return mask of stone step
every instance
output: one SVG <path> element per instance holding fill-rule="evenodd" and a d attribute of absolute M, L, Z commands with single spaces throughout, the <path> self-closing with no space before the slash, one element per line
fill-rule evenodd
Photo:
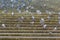
<path fill-rule="evenodd" d="M 54 37 L 60 36 L 60 34 L 58 33 L 51 33 L 53 34 L 45 33 L 0 33 L 0 36 L 27 36 L 25 37 L 29 36 L 30 38 L 30 36 L 37 37 L 45 37 L 52 36 L 56 36 Z"/>
<path fill-rule="evenodd" d="M 46 29 L 45 29 L 42 27 L 4 27 L 6 28 L 0 27 L 0 30 L 52 30 L 56 27 L 46 27 Z M 60 27 L 57 27 L 57 30 L 60 30 Z"/>
<path fill-rule="evenodd" d="M 0 33 L 50 33 L 48 32 L 55 33 L 60 33 L 60 30 L 0 30 Z"/>

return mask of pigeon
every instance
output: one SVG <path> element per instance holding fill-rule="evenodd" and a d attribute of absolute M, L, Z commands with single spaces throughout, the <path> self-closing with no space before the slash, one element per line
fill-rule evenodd
<path fill-rule="evenodd" d="M 5 24 L 2 24 L 2 27 L 6 27 Z"/>
<path fill-rule="evenodd" d="M 44 4 L 44 7 L 48 5 Z"/>
<path fill-rule="evenodd" d="M 21 10 L 19 10 L 19 13 L 21 13 Z"/>
<path fill-rule="evenodd" d="M 21 16 L 21 19 L 24 20 L 24 18 L 25 17 Z"/>
<path fill-rule="evenodd" d="M 29 12 L 27 9 L 26 12 Z"/>
<path fill-rule="evenodd" d="M 31 23 L 33 26 L 34 22 L 35 21 L 33 21 L 29 23 Z"/>
<path fill-rule="evenodd" d="M 50 22 L 51 17 L 49 16 L 47 17 Z"/>
<path fill-rule="evenodd" d="M 27 11 L 29 8 L 30 7 L 26 7 Z"/>
<path fill-rule="evenodd" d="M 34 9 L 33 5 L 32 7 L 31 5 L 31 9 Z"/>
<path fill-rule="evenodd" d="M 37 14 L 41 14 L 41 11 L 40 10 L 36 10 Z"/>
<path fill-rule="evenodd" d="M 35 18 L 36 17 L 32 16 L 32 20 L 35 20 Z"/>
<path fill-rule="evenodd" d="M 12 3 L 11 7 L 13 8 L 14 6 Z"/>
<path fill-rule="evenodd" d="M 22 7 L 23 5 L 23 7 L 27 5 L 23 3 Z"/>
<path fill-rule="evenodd" d="M 49 15 L 52 15 L 51 11 L 50 13 L 49 11 Z"/>
<path fill-rule="evenodd" d="M 58 20 L 60 20 L 60 17 L 58 17 Z"/>
<path fill-rule="evenodd" d="M 12 12 L 12 17 L 14 14 L 14 12 Z"/>
<path fill-rule="evenodd" d="M 58 22 L 60 25 L 60 20 Z"/>
<path fill-rule="evenodd" d="M 32 2 L 32 0 L 28 0 L 28 2 Z"/>
<path fill-rule="evenodd" d="M 44 19 L 42 17 L 40 21 L 41 25 L 44 25 Z"/>
<path fill-rule="evenodd" d="M 14 0 L 11 0 L 12 3 Z"/>
<path fill-rule="evenodd" d="M 58 14 L 60 15 L 60 11 Z"/>
<path fill-rule="evenodd" d="M 47 24 L 43 25 L 44 30 L 45 29 L 47 25 L 45 25 Z"/>
<path fill-rule="evenodd" d="M 58 16 L 60 16 L 60 12 L 59 11 Z"/>
<path fill-rule="evenodd" d="M 5 10 L 3 11 L 1 12 L 3 13 L 7 13 L 9 11 Z"/>
<path fill-rule="evenodd" d="M 57 30 L 57 27 L 55 27 L 54 30 Z"/>
<path fill-rule="evenodd" d="M 50 15 L 52 15 L 52 13 L 50 11 L 46 10 L 46 13 Z"/>
<path fill-rule="evenodd" d="M 53 32 L 49 32 L 50 36 L 52 33 Z"/>
<path fill-rule="evenodd" d="M 15 26 L 19 28 L 20 26 L 20 24 L 18 24 Z"/>

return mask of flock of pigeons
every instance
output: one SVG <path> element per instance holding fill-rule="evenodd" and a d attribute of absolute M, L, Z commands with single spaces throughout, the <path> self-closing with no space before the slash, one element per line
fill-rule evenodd
<path fill-rule="evenodd" d="M 26 5 L 26 2 L 24 0 L 20 0 L 22 3 L 20 4 L 19 0 L 12 0 L 6 1 L 6 2 L 5 4 L 4 0 L 1 0 L 0 7 L 0 9 L 6 7 L 7 5 L 7 7 L 11 6 L 12 10 L 12 13 L 11 13 L 13 17 L 14 13 L 13 9 L 16 7 L 13 5 L 18 4 L 15 6 L 17 6 L 16 10 L 20 13 L 22 12 L 21 9 L 21 8 L 25 7 L 25 12 L 28 13 L 33 13 L 28 10 L 31 9 L 31 10 L 35 9 L 35 7 L 30 5 Z M 43 22 L 45 22 L 44 18 L 41 18 L 40 23 L 43 27 L 45 30 L 47 26 L 48 25 Z M 51 18 L 52 12 L 51 12 L 47 10 L 45 11 L 48 15 L 49 14 L 47 18 L 49 19 L 47 20 L 51 20 Z M 33 26 L 35 18 L 33 15 L 32 18 L 32 22 L 30 22 Z M 36 13 L 40 15 L 43 13 L 39 10 L 36 10 Z M 59 19 L 58 23 L 60 24 L 60 11 L 58 14 L 59 17 L 57 18 Z M 5 10 L 3 11 L 1 12 L 4 13 L 5 13 L 9 10 Z M 28 4 L 32 2 L 32 0 L 28 0 Z M 24 20 L 24 19 L 23 15 L 20 20 Z M 6 27 L 6 25 L 4 24 L 1 25 L 4 27 Z M 55 27 L 54 30 L 57 30 L 57 27 Z M 11 3 L 9 6 L 9 3 L 10 2 Z M 46 6 L 46 4 L 43 5 Z"/>

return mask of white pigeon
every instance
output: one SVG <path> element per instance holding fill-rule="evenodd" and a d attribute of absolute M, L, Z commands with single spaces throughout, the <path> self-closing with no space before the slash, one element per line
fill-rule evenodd
<path fill-rule="evenodd" d="M 58 17 L 58 20 L 60 20 L 60 17 Z"/>
<path fill-rule="evenodd" d="M 31 5 L 31 9 L 34 9 L 33 5 L 32 7 Z"/>
<path fill-rule="evenodd" d="M 60 15 L 60 12 L 57 14 Z"/>
<path fill-rule="evenodd" d="M 44 19 L 42 17 L 40 21 L 41 25 L 44 25 Z"/>
<path fill-rule="evenodd" d="M 24 17 L 22 15 L 21 19 L 24 20 Z"/>
<path fill-rule="evenodd" d="M 43 25 L 44 30 L 45 29 L 47 25 L 45 25 L 47 24 Z"/>
<path fill-rule="evenodd" d="M 41 14 L 41 11 L 40 10 L 36 10 L 37 14 Z"/>
<path fill-rule="evenodd" d="M 26 7 L 26 9 L 29 9 L 29 7 Z"/>
<path fill-rule="evenodd" d="M 5 13 L 3 10 L 2 13 Z"/>
<path fill-rule="evenodd" d="M 58 23 L 60 24 L 60 19 Z"/>
<path fill-rule="evenodd" d="M 52 15 L 52 13 L 50 11 L 46 10 L 46 13 L 50 15 Z"/>
<path fill-rule="evenodd" d="M 32 5 L 29 5 L 29 9 L 31 6 Z"/>
<path fill-rule="evenodd" d="M 13 3 L 12 6 L 11 4 L 12 8 L 14 7 Z"/>
<path fill-rule="evenodd" d="M 32 24 L 34 24 L 34 21 L 31 21 L 33 22 L 29 22 Z"/>
<path fill-rule="evenodd" d="M 50 13 L 49 11 L 49 15 L 52 15 L 51 11 Z"/>
<path fill-rule="evenodd" d="M 48 1 L 50 0 L 45 0 Z"/>
<path fill-rule="evenodd" d="M 49 21 L 51 18 L 50 16 L 47 17 Z"/>
<path fill-rule="evenodd" d="M 6 13 L 7 10 L 3 10 L 5 11 L 2 11 L 2 13 Z"/>
<path fill-rule="evenodd" d="M 46 11 L 47 15 L 49 12 L 47 9 Z"/>
<path fill-rule="evenodd" d="M 26 12 L 29 12 L 27 9 Z"/>
<path fill-rule="evenodd" d="M 20 24 L 17 24 L 16 27 L 20 27 Z"/>
<path fill-rule="evenodd" d="M 55 26 L 54 31 L 57 30 L 57 26 L 56 28 Z"/>
<path fill-rule="evenodd" d="M 21 13 L 21 10 L 19 10 L 19 13 Z"/>
<path fill-rule="evenodd" d="M 2 24 L 2 27 L 6 27 L 5 24 Z"/>
<path fill-rule="evenodd" d="M 12 3 L 14 0 L 11 0 Z"/>
<path fill-rule="evenodd" d="M 25 4 L 21 5 L 24 6 L 25 6 Z"/>
<path fill-rule="evenodd" d="M 35 19 L 34 15 L 33 17 L 32 15 L 32 19 Z"/>
<path fill-rule="evenodd" d="M 47 6 L 45 3 L 44 6 Z"/>
<path fill-rule="evenodd" d="M 42 21 L 44 21 L 44 18 L 41 18 Z"/>
<path fill-rule="evenodd" d="M 49 32 L 49 34 L 52 34 L 52 32 Z"/>
<path fill-rule="evenodd" d="M 12 12 L 12 17 L 14 14 L 14 12 Z"/>

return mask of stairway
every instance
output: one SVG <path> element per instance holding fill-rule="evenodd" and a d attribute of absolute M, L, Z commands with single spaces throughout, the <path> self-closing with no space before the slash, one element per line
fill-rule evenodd
<path fill-rule="evenodd" d="M 48 17 L 48 14 L 45 13 L 43 12 L 42 14 L 36 14 L 36 13 L 29 14 L 29 13 L 21 13 L 20 15 L 19 13 L 16 14 L 16 13 L 13 16 L 9 13 L 8 14 L 0 14 L 1 16 L 0 16 L 0 38 L 60 38 L 60 25 L 58 24 L 58 14 L 53 14 L 51 15 L 51 20 L 48 20 L 47 16 Z M 44 24 L 46 24 L 47 25 L 46 28 L 43 27 L 43 25 L 41 25 L 40 20 L 41 20 L 41 18 L 44 18 L 45 22 Z M 32 25 L 31 22 L 32 22 L 32 16 L 34 16 L 35 17 L 34 23 Z M 24 19 L 23 20 L 20 20 L 21 17 L 24 17 Z M 2 24 L 5 24 L 5 27 L 2 26 Z M 57 29 L 56 30 L 54 30 L 55 27 L 57 27 Z M 33 15 L 32 15 L 33 14 Z"/>

